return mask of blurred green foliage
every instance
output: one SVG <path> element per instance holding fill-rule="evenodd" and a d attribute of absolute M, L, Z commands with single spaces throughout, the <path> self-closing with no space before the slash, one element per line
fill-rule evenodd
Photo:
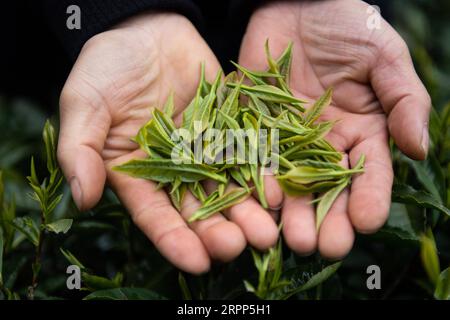
<path fill-rule="evenodd" d="M 404 156 L 393 146 L 392 151 L 396 176 L 390 217 L 385 226 L 375 235 L 358 235 L 354 249 L 342 262 L 334 263 L 325 261 L 318 255 L 305 258 L 297 256 L 281 244 L 266 253 L 260 253 L 247 249 L 234 263 L 218 264 L 206 275 L 194 276 L 181 273 L 162 258 L 152 245 L 132 223 L 127 213 L 110 190 L 106 190 L 100 203 L 95 209 L 82 213 L 78 212 L 71 199 L 68 186 L 64 183 L 50 196 L 49 181 L 57 182 L 57 178 L 50 178 L 57 168 L 52 165 L 50 127 L 46 125 L 46 149 L 40 137 L 47 117 L 40 109 L 23 100 L 0 101 L 0 167 L 1 171 L 0 196 L 0 299 L 230 299 L 239 298 L 286 299 L 450 299 L 450 228 L 449 217 L 450 197 L 450 140 L 448 134 L 450 123 L 450 2 L 446 0 L 392 0 L 395 26 L 408 43 L 418 72 L 431 95 L 435 109 L 430 120 L 431 147 L 429 159 L 417 163 Z M 81 269 L 82 290 L 67 290 L 67 265 L 76 265 Z M 366 268 L 371 265 L 378 265 L 382 271 L 381 290 L 368 290 L 366 282 L 369 275 Z M 30 157 L 35 154 L 36 176 L 27 181 L 26 177 L 30 175 Z M 33 190 L 47 194 L 50 198 L 28 196 Z M 54 209 L 47 200 L 47 207 L 43 206 L 43 198 L 58 201 Z"/>

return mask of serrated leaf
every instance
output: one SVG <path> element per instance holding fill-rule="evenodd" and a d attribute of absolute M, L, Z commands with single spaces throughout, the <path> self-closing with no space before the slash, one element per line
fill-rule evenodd
<path fill-rule="evenodd" d="M 320 116 L 325 108 L 328 107 L 331 102 L 332 95 L 333 93 L 333 89 L 329 88 L 314 104 L 312 108 L 307 111 L 304 121 L 306 126 L 308 126 L 314 123 Z"/>
<path fill-rule="evenodd" d="M 28 240 L 35 246 L 38 246 L 39 240 L 39 229 L 34 221 L 29 217 L 20 217 L 16 218 L 11 222 L 15 229 L 25 235 Z"/>
<path fill-rule="evenodd" d="M 450 216 L 450 210 L 441 203 L 439 199 L 436 198 L 431 194 L 421 190 L 417 190 L 410 186 L 400 184 L 396 183 L 393 187 L 392 198 L 393 201 L 404 203 L 417 205 L 421 207 L 435 209 L 449 216 Z"/>
<path fill-rule="evenodd" d="M 324 282 L 334 274 L 335 274 L 337 270 L 338 270 L 342 263 L 343 262 L 338 262 L 333 264 L 326 267 L 319 272 L 313 275 L 307 282 L 300 286 L 292 290 L 281 299 L 285 300 L 289 298 L 294 295 L 304 291 L 309 290 L 315 287 Z"/>
<path fill-rule="evenodd" d="M 380 231 L 382 233 L 386 233 L 394 235 L 403 240 L 418 241 L 420 238 L 415 229 L 414 230 L 414 225 L 411 220 L 412 218 L 408 212 L 407 208 L 405 204 L 397 203 L 393 203 L 392 202 L 388 219 L 386 223 Z"/>
<path fill-rule="evenodd" d="M 61 233 L 67 233 L 70 229 L 72 225 L 73 221 L 72 219 L 61 219 L 45 225 L 45 228 L 51 232 L 58 234 Z"/>

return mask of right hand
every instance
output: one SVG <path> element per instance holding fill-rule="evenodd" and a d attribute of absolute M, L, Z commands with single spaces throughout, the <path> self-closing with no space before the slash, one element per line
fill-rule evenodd
<path fill-rule="evenodd" d="M 62 92 L 60 102 L 61 124 L 58 151 L 58 158 L 65 176 L 70 183 L 74 200 L 81 211 L 89 209 L 99 201 L 106 180 L 129 211 L 134 221 L 167 259 L 182 270 L 193 273 L 201 273 L 209 270 L 211 259 L 228 261 L 240 254 L 248 242 L 257 248 L 264 249 L 274 245 L 278 236 L 278 229 L 268 213 L 264 211 L 254 199 L 249 199 L 221 214 L 217 214 L 206 220 L 187 225 L 186 220 L 200 204 L 191 194 L 186 195 L 180 215 L 173 206 L 164 190 L 156 190 L 156 184 L 150 181 L 133 178 L 110 169 L 114 166 L 144 155 L 137 145 L 130 140 L 149 119 L 151 106 L 162 106 L 171 90 L 175 93 L 174 98 L 177 116 L 194 96 L 199 78 L 200 63 L 205 62 L 207 80 L 212 81 L 220 66 L 213 53 L 189 21 L 178 14 L 166 13 L 147 13 L 130 19 L 103 33 L 96 35 L 85 44 L 69 76 Z"/>

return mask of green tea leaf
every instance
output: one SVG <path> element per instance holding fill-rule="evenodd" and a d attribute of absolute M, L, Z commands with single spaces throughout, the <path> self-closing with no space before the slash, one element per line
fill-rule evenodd
<path fill-rule="evenodd" d="M 332 95 L 333 93 L 333 89 L 329 88 L 315 103 L 311 109 L 309 109 L 304 120 L 306 126 L 308 126 L 314 123 L 319 117 L 322 113 L 325 108 L 328 107 L 331 102 Z"/>
<path fill-rule="evenodd" d="M 72 225 L 73 221 L 72 219 L 61 219 L 47 224 L 46 223 L 45 228 L 49 231 L 57 234 L 60 233 L 67 233 L 70 229 Z"/>
<path fill-rule="evenodd" d="M 435 287 L 438 283 L 438 281 L 440 274 L 440 265 L 436 245 L 433 234 L 430 228 L 426 233 L 421 236 L 421 255 L 422 263 L 429 278 L 431 282 Z"/>
<path fill-rule="evenodd" d="M 0 228 L 0 287 L 3 287 L 3 278 L 2 274 L 3 270 L 3 259 L 4 243 L 3 230 L 1 226 Z"/>
<path fill-rule="evenodd" d="M 246 181 L 249 181 L 245 179 L 242 173 L 239 169 L 235 168 L 231 168 L 229 171 L 230 174 L 233 179 L 242 187 L 248 191 L 249 191 L 249 187 Z"/>
<path fill-rule="evenodd" d="M 182 182 L 194 182 L 203 180 L 208 178 L 225 183 L 226 181 L 222 175 L 215 173 L 216 169 L 213 168 L 204 164 L 175 164 L 172 160 L 152 159 L 142 159 L 138 160 L 132 160 L 124 164 L 112 168 L 117 171 L 122 172 L 135 177 L 156 181 L 165 183 L 172 182 L 178 177 L 180 178 Z"/>
<path fill-rule="evenodd" d="M 331 180 L 338 179 L 349 176 L 353 174 L 360 173 L 364 171 L 361 169 L 339 170 L 324 168 L 319 168 L 307 166 L 298 166 L 289 171 L 284 175 L 277 177 L 278 180 L 289 180 L 296 183 L 303 184 L 309 184 L 321 181 Z"/>
<path fill-rule="evenodd" d="M 277 82 L 280 89 L 281 89 L 285 92 L 292 94 L 286 82 L 286 78 L 281 75 L 279 68 L 278 61 L 275 61 L 272 57 L 270 51 L 269 44 L 269 40 L 267 39 L 265 43 L 265 49 L 266 59 L 268 63 L 269 69 L 269 71 L 278 75 L 280 75 L 280 77 L 276 79 Z M 289 54 L 289 52 L 286 53 Z"/>
<path fill-rule="evenodd" d="M 178 275 L 178 282 L 182 293 L 183 299 L 184 300 L 192 300 L 192 295 L 190 291 L 185 278 L 182 272 L 179 272 Z"/>
<path fill-rule="evenodd" d="M 342 262 L 338 262 L 333 264 L 326 267 L 322 270 L 316 274 L 315 274 L 304 284 L 286 294 L 282 299 L 282 300 L 286 300 L 294 295 L 304 291 L 309 290 L 315 287 L 324 282 L 328 279 L 334 274 L 335 274 L 337 270 L 341 266 Z"/>
<path fill-rule="evenodd" d="M 47 120 L 44 127 L 43 134 L 43 138 L 45 146 L 46 154 L 47 159 L 46 160 L 48 172 L 51 173 L 57 169 L 58 167 L 56 159 L 56 134 L 54 128 L 51 124 L 49 120 Z"/>
<path fill-rule="evenodd" d="M 244 75 L 256 85 L 265 85 L 269 83 L 263 78 L 277 78 L 282 76 L 274 73 L 257 71 L 252 71 L 232 61 L 230 62 Z"/>
<path fill-rule="evenodd" d="M 450 267 L 440 273 L 436 287 L 434 294 L 434 297 L 438 300 L 450 300 Z"/>
<path fill-rule="evenodd" d="M 317 207 L 316 212 L 316 229 L 319 230 L 321 224 L 335 201 L 339 195 L 346 187 L 349 183 L 349 179 L 346 179 L 343 181 L 337 186 L 326 192 L 321 198 Z"/>
<path fill-rule="evenodd" d="M 410 186 L 395 183 L 393 187 L 392 200 L 398 202 L 412 204 L 422 207 L 428 208 L 435 209 L 449 216 L 450 216 L 450 211 L 447 207 L 442 204 L 440 200 L 436 198 L 431 194 L 421 190 L 417 190 Z"/>
<path fill-rule="evenodd" d="M 174 103 L 174 94 L 172 90 L 169 95 L 165 104 L 163 108 L 163 111 L 166 116 L 170 118 L 172 118 L 175 110 Z"/>
<path fill-rule="evenodd" d="M 302 196 L 309 195 L 315 193 L 322 193 L 327 191 L 332 188 L 336 187 L 340 184 L 340 180 L 328 181 L 321 181 L 313 184 L 307 185 L 300 184 L 292 182 L 288 180 L 278 180 L 280 186 L 285 193 L 291 196 Z"/>
<path fill-rule="evenodd" d="M 284 78 L 285 82 L 289 85 L 290 76 L 290 72 L 292 63 L 292 55 L 293 43 L 291 40 L 288 45 L 284 51 L 277 60 L 276 64 L 280 75 Z"/>
<path fill-rule="evenodd" d="M 28 240 L 35 246 L 38 246 L 39 240 L 39 233 L 40 235 L 39 229 L 34 220 L 33 220 L 29 217 L 17 217 L 11 222 L 15 229 L 25 235 Z"/>
<path fill-rule="evenodd" d="M 239 203 L 246 199 L 249 195 L 249 191 L 242 188 L 235 188 L 227 193 L 211 202 L 207 205 L 200 208 L 190 217 L 188 221 L 191 222 L 198 220 L 204 220 L 212 215 L 230 207 Z"/>
<path fill-rule="evenodd" d="M 121 284 L 123 277 L 119 272 L 119 276 L 117 276 L 112 279 L 110 279 L 103 277 L 95 275 L 92 275 L 86 272 L 82 272 L 81 277 L 83 284 L 91 291 L 103 290 L 119 288 Z"/>
<path fill-rule="evenodd" d="M 60 249 L 61 252 L 68 261 L 70 264 L 78 266 L 81 270 L 86 269 L 84 265 L 69 251 L 61 248 Z"/>
<path fill-rule="evenodd" d="M 296 98 L 280 89 L 274 86 L 270 85 L 258 85 L 250 87 L 251 86 L 241 85 L 240 88 L 241 92 L 246 95 L 253 94 L 258 98 L 264 101 L 279 103 L 297 103 L 301 104 L 305 102 L 300 99 Z M 236 87 L 238 85 L 229 82 L 228 86 L 232 88 Z"/>

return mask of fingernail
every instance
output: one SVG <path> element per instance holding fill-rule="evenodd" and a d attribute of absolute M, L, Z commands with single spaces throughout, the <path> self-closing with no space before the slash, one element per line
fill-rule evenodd
<path fill-rule="evenodd" d="M 72 177 L 70 181 L 70 185 L 72 194 L 72 197 L 77 207 L 81 212 L 82 209 L 82 192 L 79 181 L 78 180 L 76 177 Z"/>
<path fill-rule="evenodd" d="M 425 123 L 424 127 L 423 128 L 421 143 L 421 146 L 425 156 L 426 157 L 428 153 L 429 147 L 429 132 L 428 123 Z"/>

